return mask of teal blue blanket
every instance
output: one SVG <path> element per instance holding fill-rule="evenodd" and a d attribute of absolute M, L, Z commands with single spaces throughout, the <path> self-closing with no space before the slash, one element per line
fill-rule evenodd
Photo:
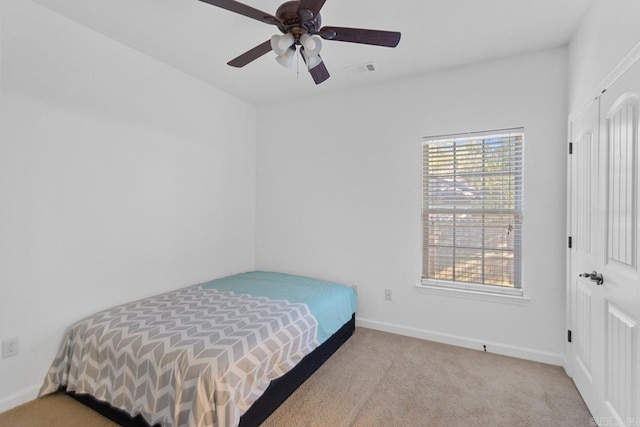
<path fill-rule="evenodd" d="M 357 307 L 357 301 L 355 292 L 351 287 L 330 282 L 299 276 L 268 272 L 248 272 L 214 280 L 203 284 L 203 288 L 224 291 L 230 291 L 236 294 L 248 294 L 255 297 L 266 297 L 272 300 L 284 300 L 294 303 L 305 303 L 318 322 L 317 340 L 322 343 L 348 321 L 350 320 Z"/>

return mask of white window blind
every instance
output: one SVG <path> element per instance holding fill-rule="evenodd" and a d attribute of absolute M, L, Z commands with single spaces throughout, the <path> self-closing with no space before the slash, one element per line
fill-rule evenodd
<path fill-rule="evenodd" d="M 498 287 L 521 288 L 522 183 L 524 130 L 520 128 L 500 131 L 431 138 L 424 138 L 423 146 L 423 279 L 454 284 L 477 284 Z"/>

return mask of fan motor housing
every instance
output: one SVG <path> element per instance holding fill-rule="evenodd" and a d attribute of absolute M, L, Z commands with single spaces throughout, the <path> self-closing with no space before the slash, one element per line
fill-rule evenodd
<path fill-rule="evenodd" d="M 277 10 L 275 15 L 283 24 L 277 27 L 284 34 L 291 33 L 296 37 L 296 41 L 303 33 L 315 32 L 320 28 L 321 22 L 321 16 L 318 14 L 305 22 L 301 22 L 299 10 L 299 1 L 289 1 L 282 4 Z"/>

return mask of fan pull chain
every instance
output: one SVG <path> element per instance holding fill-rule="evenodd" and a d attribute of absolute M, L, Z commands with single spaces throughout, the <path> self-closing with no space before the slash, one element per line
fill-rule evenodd
<path fill-rule="evenodd" d="M 300 56 L 298 55 L 296 55 L 296 78 L 299 79 L 299 64 Z"/>

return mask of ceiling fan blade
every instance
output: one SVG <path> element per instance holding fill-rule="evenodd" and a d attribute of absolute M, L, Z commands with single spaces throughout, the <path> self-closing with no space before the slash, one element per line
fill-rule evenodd
<path fill-rule="evenodd" d="M 364 29 L 341 27 L 331 27 L 327 26 L 320 29 L 318 33 L 323 39 L 365 44 L 388 47 L 396 47 L 399 43 L 401 36 L 400 32 Z"/>
<path fill-rule="evenodd" d="M 232 0 L 199 0 L 201 1 L 227 10 L 268 24 L 277 25 L 281 24 L 280 20 L 274 16 L 270 14 Z"/>
<path fill-rule="evenodd" d="M 298 11 L 309 10 L 313 15 L 307 19 L 311 19 L 316 16 L 317 16 L 326 1 L 327 0 L 300 0 L 299 3 Z"/>
<path fill-rule="evenodd" d="M 309 71 L 313 79 L 316 84 L 317 85 L 329 79 L 330 75 L 325 65 L 324 61 Z"/>
<path fill-rule="evenodd" d="M 310 70 L 309 71 L 316 85 L 320 84 L 329 79 L 330 75 L 325 65 L 324 61 L 318 65 Z"/>
<path fill-rule="evenodd" d="M 239 68 L 243 67 L 253 61 L 264 55 L 272 50 L 270 40 L 268 40 L 263 43 L 244 53 L 230 61 L 227 64 L 231 66 Z"/>
<path fill-rule="evenodd" d="M 330 75 L 323 61 L 317 65 L 313 68 L 309 70 L 309 72 L 313 79 L 316 84 L 317 85 L 329 79 Z M 300 54 L 306 65 L 306 59 L 303 52 L 302 47 L 300 50 Z M 320 55 L 317 56 L 321 59 Z"/>

